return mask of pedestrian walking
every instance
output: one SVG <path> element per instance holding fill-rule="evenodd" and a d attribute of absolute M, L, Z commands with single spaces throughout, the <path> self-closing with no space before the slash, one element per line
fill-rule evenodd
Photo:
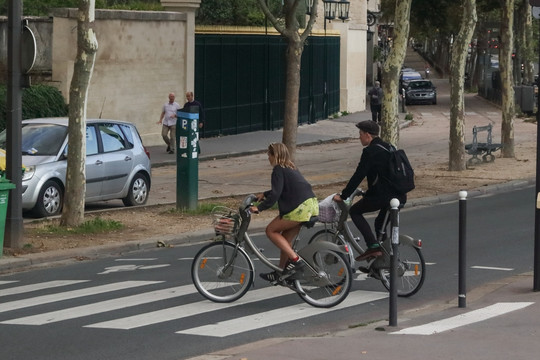
<path fill-rule="evenodd" d="M 368 94 L 370 101 L 370 107 L 372 114 L 372 120 L 376 122 L 381 122 L 381 115 L 383 95 L 383 92 L 379 81 L 375 81 L 375 86 L 369 90 Z"/>
<path fill-rule="evenodd" d="M 168 97 L 169 97 L 169 101 L 163 105 L 161 114 L 160 119 L 157 123 L 162 125 L 162 130 L 161 134 L 163 139 L 167 146 L 166 151 L 170 154 L 174 154 L 175 150 L 176 136 L 176 131 L 177 111 L 181 109 L 179 104 L 175 100 L 175 94 L 171 92 Z"/>

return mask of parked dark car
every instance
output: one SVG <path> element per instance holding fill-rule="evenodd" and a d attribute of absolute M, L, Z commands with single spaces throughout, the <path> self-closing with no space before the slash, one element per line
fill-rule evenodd
<path fill-rule="evenodd" d="M 405 101 L 406 105 L 423 103 L 424 104 L 437 104 L 437 97 L 436 88 L 431 81 L 427 80 L 411 80 L 405 89 Z"/>
<path fill-rule="evenodd" d="M 125 121 L 98 119 L 88 119 L 86 123 L 86 202 L 121 199 L 125 206 L 144 205 L 148 199 L 151 182 L 151 169 L 150 154 L 144 146 L 134 124 Z M 68 137 L 68 118 L 42 118 L 22 121 L 22 160 L 25 170 L 22 180 L 22 210 L 30 210 L 38 217 L 45 217 L 59 214 L 63 207 L 66 178 Z M 6 131 L 0 132 L 0 147 L 5 149 Z"/>

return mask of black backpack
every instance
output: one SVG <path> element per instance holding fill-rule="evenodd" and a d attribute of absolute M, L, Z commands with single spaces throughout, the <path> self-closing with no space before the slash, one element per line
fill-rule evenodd
<path fill-rule="evenodd" d="M 403 149 L 397 149 L 392 145 L 390 145 L 390 150 L 378 143 L 377 145 L 390 153 L 390 157 L 386 176 L 382 176 L 398 194 L 405 194 L 414 189 L 415 188 L 414 179 L 414 171 Z"/>

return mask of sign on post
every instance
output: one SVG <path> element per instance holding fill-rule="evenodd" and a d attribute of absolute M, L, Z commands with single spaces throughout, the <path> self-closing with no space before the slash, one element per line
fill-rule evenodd
<path fill-rule="evenodd" d="M 177 113 L 176 137 L 177 171 L 177 185 L 176 189 L 177 195 L 177 208 L 184 209 L 195 210 L 198 205 L 198 155 L 199 147 L 198 143 L 199 139 L 198 132 L 199 113 L 190 113 L 179 111 Z"/>

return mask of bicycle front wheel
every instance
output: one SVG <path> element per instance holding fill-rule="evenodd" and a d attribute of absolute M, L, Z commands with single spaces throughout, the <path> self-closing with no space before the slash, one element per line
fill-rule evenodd
<path fill-rule="evenodd" d="M 401 297 L 408 297 L 413 295 L 419 291 L 422 286 L 425 279 L 425 261 L 420 249 L 410 245 L 400 245 L 398 248 L 398 253 L 397 278 L 395 283 L 397 287 L 397 294 Z M 379 274 L 381 282 L 387 290 L 390 290 L 390 268 L 379 268 Z"/>
<path fill-rule="evenodd" d="M 249 257 L 245 251 L 231 243 L 223 241 L 210 244 L 204 247 L 198 252 L 193 261 L 191 271 L 192 280 L 199 293 L 208 299 L 215 302 L 232 302 L 242 297 L 248 291 L 250 286 L 253 282 L 253 265 Z"/>
<path fill-rule="evenodd" d="M 323 249 L 316 252 L 312 258 L 307 261 L 315 268 L 317 274 L 312 274 L 309 269 L 305 269 L 303 278 L 295 280 L 294 284 L 299 293 L 300 297 L 309 304 L 316 307 L 327 308 L 340 304 L 347 296 L 352 286 L 352 275 L 350 267 L 345 257 L 340 253 L 327 249 Z"/>

